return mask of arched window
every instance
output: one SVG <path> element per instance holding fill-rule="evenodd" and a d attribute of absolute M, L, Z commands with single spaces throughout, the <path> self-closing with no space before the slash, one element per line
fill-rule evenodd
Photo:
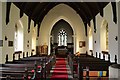
<path fill-rule="evenodd" d="M 109 35 L 108 26 L 108 22 L 105 20 L 103 20 L 101 25 L 100 32 L 100 41 L 101 47 L 101 51 L 108 51 L 108 33 Z"/>
<path fill-rule="evenodd" d="M 15 33 L 14 37 L 15 35 L 14 42 L 15 51 L 17 51 L 17 45 L 18 41 L 17 43 L 18 35 L 18 31 L 17 24 L 15 24 Z"/>
<path fill-rule="evenodd" d="M 67 46 L 67 34 L 65 30 L 60 30 L 58 34 L 58 46 Z"/>
<path fill-rule="evenodd" d="M 32 49 L 35 50 L 36 48 L 36 33 L 35 29 L 33 29 L 32 34 Z"/>
<path fill-rule="evenodd" d="M 92 32 L 92 28 L 90 28 L 89 31 L 89 50 L 93 50 L 93 37 Z"/>
<path fill-rule="evenodd" d="M 23 51 L 23 26 L 21 21 L 19 19 L 18 21 L 15 25 L 14 39 L 14 51 Z"/>
<path fill-rule="evenodd" d="M 106 50 L 108 50 L 108 22 L 106 25 Z"/>

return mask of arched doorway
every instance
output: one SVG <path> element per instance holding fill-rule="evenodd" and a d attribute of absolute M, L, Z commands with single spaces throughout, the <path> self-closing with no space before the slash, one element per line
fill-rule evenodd
<path fill-rule="evenodd" d="M 74 47 L 73 43 L 74 45 L 73 41 L 74 43 L 73 39 L 74 41 L 73 37 L 74 33 L 73 35 L 73 30 L 69 24 L 69 23 L 62 19 L 58 21 L 53 27 L 51 31 L 51 40 L 50 41 L 51 45 L 51 53 L 54 53 L 52 52 L 53 50 L 52 49 L 56 49 L 55 50 L 56 55 L 62 56 L 66 56 L 68 53 L 72 53 L 73 55 L 73 48 L 74 50 L 73 45 Z"/>

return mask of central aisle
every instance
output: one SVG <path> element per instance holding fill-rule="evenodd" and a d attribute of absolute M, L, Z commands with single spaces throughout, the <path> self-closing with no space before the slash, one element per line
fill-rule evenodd
<path fill-rule="evenodd" d="M 63 80 L 72 80 L 73 79 L 70 69 L 69 64 L 68 66 L 66 58 L 56 58 L 56 63 L 54 67 L 53 67 L 51 71 L 50 80 L 62 79 Z"/>

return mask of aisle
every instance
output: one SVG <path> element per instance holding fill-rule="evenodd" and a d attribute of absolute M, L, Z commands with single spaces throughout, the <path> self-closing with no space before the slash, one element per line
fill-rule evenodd
<path fill-rule="evenodd" d="M 72 78 L 73 78 L 68 64 L 67 63 L 66 58 L 56 58 L 56 63 L 54 67 L 52 68 L 51 73 L 50 80 L 55 80 L 59 79 L 66 80 L 72 80 Z"/>

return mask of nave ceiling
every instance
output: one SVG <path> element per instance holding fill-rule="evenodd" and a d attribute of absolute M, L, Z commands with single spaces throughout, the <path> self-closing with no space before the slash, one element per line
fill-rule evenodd
<path fill-rule="evenodd" d="M 42 21 L 45 16 L 51 9 L 57 5 L 61 4 L 65 4 L 69 6 L 75 10 L 78 15 L 79 13 L 79 15 L 82 19 L 84 23 L 86 31 L 87 32 L 87 24 L 90 25 L 90 21 L 93 19 L 95 25 L 95 17 L 100 11 L 100 15 L 103 16 L 104 16 L 103 11 L 104 11 L 103 8 L 110 2 L 13 2 L 13 4 L 15 4 L 20 10 L 20 16 L 24 15 L 22 14 L 24 13 L 29 16 L 29 22 L 27 23 L 31 24 L 30 23 L 31 18 L 35 23 L 35 26 L 37 23 L 39 27 L 37 28 L 40 28 L 40 25 Z M 28 26 L 28 31 L 29 33 L 30 26 Z M 95 26 L 94 28 L 94 32 L 96 30 Z M 9 3 L 6 5 L 10 5 Z M 9 7 L 10 6 L 6 7 L 9 8 Z M 7 9 L 8 11 L 10 10 L 8 9 Z M 87 33 L 85 34 L 87 35 Z M 7 14 L 8 16 L 8 13 Z"/>

